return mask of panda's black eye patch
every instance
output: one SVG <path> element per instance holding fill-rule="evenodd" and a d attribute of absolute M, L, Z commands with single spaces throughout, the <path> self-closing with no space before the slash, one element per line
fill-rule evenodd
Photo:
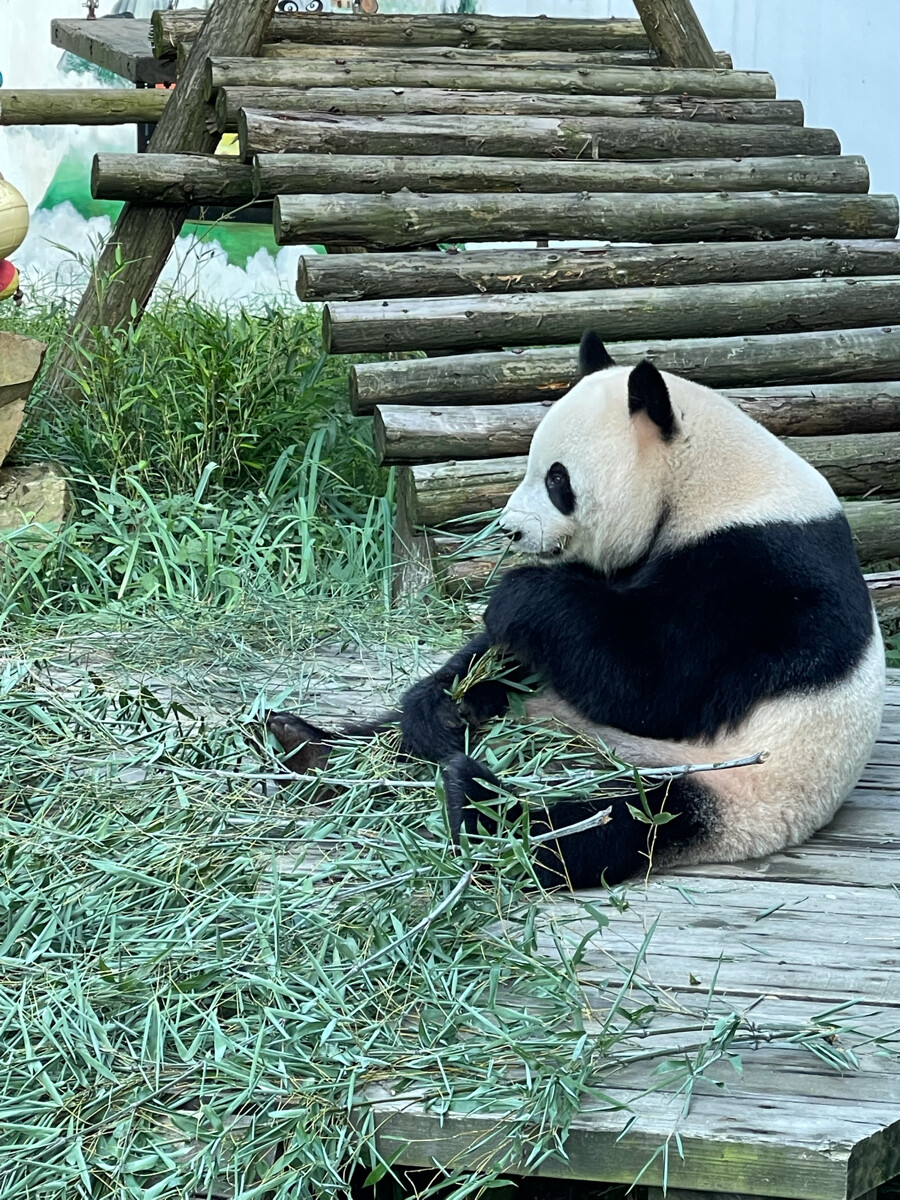
<path fill-rule="evenodd" d="M 550 466 L 545 477 L 545 485 L 550 499 L 553 504 L 562 514 L 567 516 L 572 514 L 575 508 L 575 496 L 567 469 L 560 462 L 555 462 Z"/>

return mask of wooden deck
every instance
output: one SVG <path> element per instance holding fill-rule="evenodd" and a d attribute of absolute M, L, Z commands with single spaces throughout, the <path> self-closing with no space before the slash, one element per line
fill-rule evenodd
<path fill-rule="evenodd" d="M 669 1144 L 667 1175 L 670 1188 L 821 1200 L 852 1200 L 900 1174 L 900 1062 L 862 1044 L 874 1031 L 889 1036 L 900 1028 L 900 674 L 892 672 L 881 734 L 861 783 L 833 823 L 806 846 L 743 865 L 685 869 L 627 889 L 628 910 L 613 914 L 609 928 L 591 942 L 579 975 L 589 1001 L 592 989 L 631 962 L 653 923 L 657 922 L 643 966 L 628 994 L 640 1003 L 641 979 L 669 992 L 673 1024 L 680 1009 L 695 1007 L 713 990 L 713 1010 L 726 1014 L 752 1011 L 764 1023 L 803 1023 L 838 1006 L 849 1005 L 835 1020 L 858 1026 L 864 1036 L 836 1035 L 835 1046 L 854 1049 L 860 1068 L 840 1072 L 804 1050 L 764 1044 L 742 1049 L 742 1075 L 722 1061 L 695 1085 L 689 1113 L 676 1085 L 653 1074 L 657 1061 L 623 1069 L 618 1087 L 606 1093 L 631 1105 L 631 1111 L 583 1110 L 566 1143 L 568 1161 L 547 1161 L 538 1174 L 630 1184 L 657 1154 L 640 1182 L 660 1186 L 665 1168 L 659 1146 Z M 381 1152 L 410 1166 L 484 1164 L 507 1130 L 490 1114 L 442 1116 L 387 1097 L 379 1107 Z M 561 919 L 576 937 L 578 907 L 591 893 L 548 901 L 541 914 L 545 926 Z M 586 1030 L 601 1024 L 603 1012 L 586 1015 Z M 636 1112 L 639 1118 L 623 1137 L 621 1133 Z"/>
<path fill-rule="evenodd" d="M 153 56 L 150 39 L 150 22 L 146 20 L 110 18 L 94 19 L 54 19 L 51 24 L 51 40 L 54 45 L 135 83 L 149 85 L 174 83 L 176 78 L 175 63 L 158 60 Z"/>

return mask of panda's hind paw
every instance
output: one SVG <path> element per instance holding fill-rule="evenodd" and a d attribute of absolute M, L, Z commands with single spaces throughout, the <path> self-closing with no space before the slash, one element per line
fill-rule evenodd
<path fill-rule="evenodd" d="M 288 754 L 283 764 L 287 769 L 298 774 L 303 774 L 324 764 L 332 745 L 329 734 L 292 713 L 277 712 L 267 714 L 265 723 L 268 731 Z"/>

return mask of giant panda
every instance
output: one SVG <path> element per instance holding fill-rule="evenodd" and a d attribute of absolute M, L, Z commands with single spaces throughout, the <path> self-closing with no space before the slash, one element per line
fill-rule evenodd
<path fill-rule="evenodd" d="M 478 682 L 455 704 L 448 688 L 491 648 L 503 652 L 509 680 L 539 672 L 547 688 L 528 705 L 527 717 L 552 719 L 599 740 L 635 766 L 718 763 L 766 751 L 760 764 L 681 775 L 645 793 L 651 812 L 670 816 L 650 826 L 618 797 L 607 823 L 538 845 L 533 869 L 542 886 L 576 888 L 619 883 L 649 867 L 741 860 L 799 844 L 830 820 L 862 773 L 881 721 L 885 678 L 882 638 L 840 503 L 824 477 L 726 398 L 644 361 L 632 368 L 615 365 L 598 336 L 588 332 L 580 345 L 581 379 L 546 414 L 533 437 L 524 478 L 503 509 L 499 524 L 516 548 L 535 560 L 505 573 L 488 600 L 482 631 L 433 675 L 413 686 L 383 722 L 343 730 L 358 736 L 392 720 L 400 724 L 402 752 L 440 762 L 453 835 L 494 829 L 482 812 L 503 784 L 465 750 L 467 732 L 502 714 L 508 705 L 504 681 Z M 298 771 L 322 761 L 334 736 L 282 712 L 268 723 Z M 531 813 L 531 832 L 562 830 L 610 803 L 598 797 Z"/>

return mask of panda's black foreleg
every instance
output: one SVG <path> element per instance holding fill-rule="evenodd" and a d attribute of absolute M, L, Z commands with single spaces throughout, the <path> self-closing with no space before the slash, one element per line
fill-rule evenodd
<path fill-rule="evenodd" d="M 491 649 L 491 640 L 485 632 L 472 639 L 436 671 L 414 685 L 403 695 L 399 709 L 385 714 L 371 721 L 344 725 L 336 731 L 326 731 L 291 713 L 281 712 L 269 714 L 266 723 L 269 731 L 288 754 L 283 764 L 289 770 L 300 774 L 325 765 L 331 747 L 341 738 L 374 736 L 385 729 L 399 725 L 401 734 L 400 754 L 407 757 L 443 762 L 465 748 L 467 731 L 503 714 L 508 706 L 508 683 L 525 677 L 525 671 L 510 660 L 505 666 L 506 680 L 488 679 L 470 684 L 458 700 L 450 694 L 455 682 L 464 678 Z"/>
<path fill-rule="evenodd" d="M 463 679 L 492 648 L 491 638 L 486 632 L 478 634 L 436 671 L 410 688 L 402 698 L 400 708 L 401 752 L 409 756 L 442 763 L 465 749 L 467 731 L 502 715 L 508 707 L 508 683 L 524 677 L 526 672 L 511 660 L 505 664 L 507 681 L 495 679 L 484 680 L 471 684 L 457 701 L 450 693 L 455 681 Z"/>
<path fill-rule="evenodd" d="M 694 781 L 682 778 L 645 790 L 647 813 L 637 797 L 615 796 L 558 804 L 548 808 L 534 807 L 530 813 L 530 837 L 556 832 L 564 835 L 544 841 L 535 848 L 534 867 L 536 880 L 545 890 L 564 889 L 571 890 L 616 885 L 647 871 L 654 861 L 669 860 L 688 847 L 706 839 L 713 830 L 715 807 L 711 795 Z M 469 837 L 497 832 L 497 822 L 472 806 L 502 803 L 503 784 L 489 769 L 466 754 L 457 754 L 445 765 L 442 771 L 451 835 L 457 842 L 464 827 Z M 612 809 L 608 821 L 577 833 L 565 834 L 565 830 L 597 815 L 606 808 Z M 514 822 L 522 813 L 517 803 L 506 808 L 506 819 Z M 654 824 L 650 818 L 662 815 L 667 819 Z M 632 814 L 631 807 L 644 814 L 643 820 Z"/>

